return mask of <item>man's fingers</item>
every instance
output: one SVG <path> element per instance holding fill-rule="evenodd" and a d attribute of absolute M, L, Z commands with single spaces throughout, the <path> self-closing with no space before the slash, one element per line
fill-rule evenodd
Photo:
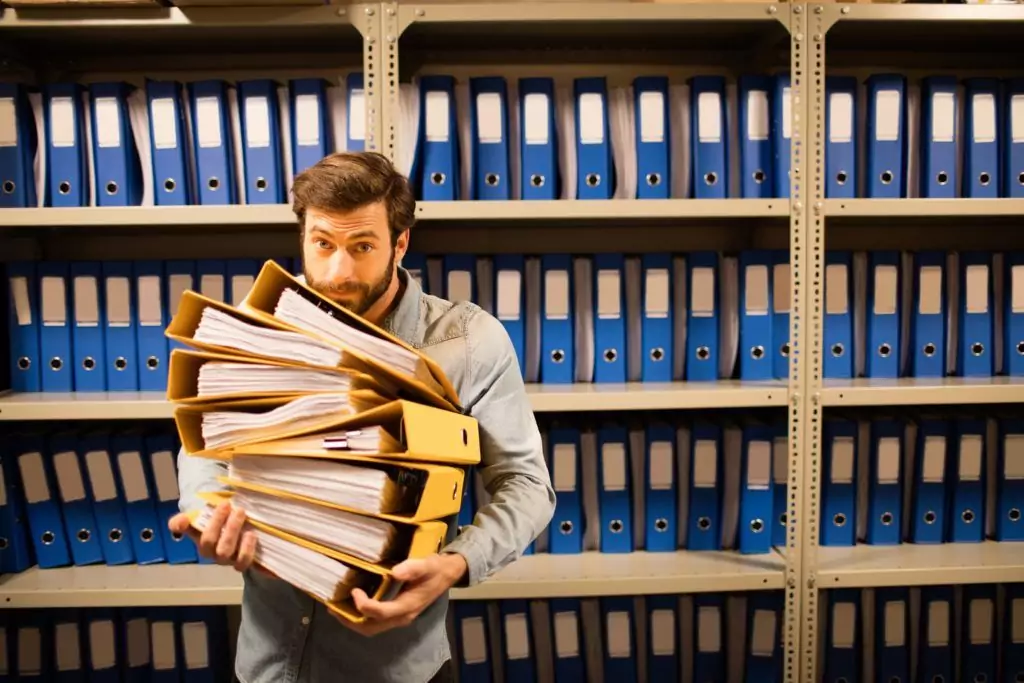
<path fill-rule="evenodd" d="M 191 523 L 188 514 L 184 513 L 178 513 L 171 518 L 168 523 L 168 527 L 171 532 L 182 536 L 188 532 L 191 527 Z"/>
<path fill-rule="evenodd" d="M 234 567 L 237 571 L 245 571 L 252 563 L 254 559 L 257 542 L 256 534 L 251 531 L 243 533 L 239 547 L 238 552 L 235 560 Z"/>
<path fill-rule="evenodd" d="M 405 594 L 401 594 L 394 599 L 387 601 L 378 601 L 368 597 L 362 600 L 356 600 L 357 608 L 368 618 L 376 620 L 400 619 L 414 612 L 416 608 L 415 599 Z"/>
<path fill-rule="evenodd" d="M 427 571 L 427 562 L 422 559 L 409 559 L 400 563 L 393 568 L 392 573 L 395 579 L 402 582 L 414 581 L 422 577 Z"/>
<path fill-rule="evenodd" d="M 231 513 L 220 535 L 216 550 L 218 559 L 224 562 L 231 562 L 235 556 L 238 549 L 238 545 L 245 519 L 245 512 L 240 509 L 234 509 Z"/>
<path fill-rule="evenodd" d="M 230 514 L 231 510 L 230 504 L 225 502 L 219 505 L 215 510 L 200 537 L 199 548 L 200 552 L 206 557 L 211 558 L 215 558 L 219 539 L 224 525 Z"/>

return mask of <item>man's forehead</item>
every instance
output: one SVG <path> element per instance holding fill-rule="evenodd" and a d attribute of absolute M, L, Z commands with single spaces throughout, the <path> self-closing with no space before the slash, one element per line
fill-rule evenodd
<path fill-rule="evenodd" d="M 386 212 L 380 211 L 375 204 L 350 211 L 330 211 L 314 209 L 308 210 L 306 214 L 306 228 L 311 230 L 315 229 L 335 233 L 344 233 L 369 229 L 379 229 L 387 232 L 387 219 Z"/>

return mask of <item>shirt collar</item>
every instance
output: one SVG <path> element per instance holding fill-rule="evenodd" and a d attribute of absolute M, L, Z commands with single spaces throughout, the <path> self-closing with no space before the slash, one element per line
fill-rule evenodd
<path fill-rule="evenodd" d="M 398 276 L 404 284 L 404 289 L 397 304 L 383 321 L 381 326 L 388 332 L 407 342 L 415 339 L 419 328 L 420 316 L 419 317 L 422 289 L 417 280 L 403 267 L 399 266 L 398 271 Z"/>

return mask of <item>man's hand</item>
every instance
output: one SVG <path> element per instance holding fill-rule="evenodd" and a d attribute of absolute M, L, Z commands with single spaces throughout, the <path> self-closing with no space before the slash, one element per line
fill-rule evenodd
<path fill-rule="evenodd" d="M 205 530 L 201 534 L 191 526 L 187 513 L 180 513 L 169 519 L 168 526 L 172 533 L 190 536 L 196 543 L 199 553 L 204 557 L 214 560 L 217 564 L 233 566 L 237 571 L 244 571 L 252 565 L 256 548 L 256 534 L 251 530 L 242 532 L 246 517 L 245 512 L 240 509 L 232 509 L 230 502 L 224 502 L 218 505 Z"/>
<path fill-rule="evenodd" d="M 352 591 L 352 597 L 358 610 L 367 617 L 366 621 L 360 624 L 354 624 L 339 617 L 339 621 L 348 627 L 366 636 L 374 635 L 398 627 L 410 625 L 421 613 L 454 585 L 459 582 L 468 570 L 465 558 L 458 553 L 437 554 L 421 559 L 411 559 L 403 562 L 393 568 L 393 575 L 396 580 L 404 582 L 401 592 L 391 601 L 378 601 L 368 597 L 364 591 L 357 588 Z"/>

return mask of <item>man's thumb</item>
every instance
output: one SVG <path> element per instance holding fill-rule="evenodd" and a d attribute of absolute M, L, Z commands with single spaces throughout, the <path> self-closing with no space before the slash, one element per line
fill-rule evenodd
<path fill-rule="evenodd" d="M 395 579 L 403 582 L 416 580 L 420 578 L 425 574 L 426 566 L 426 562 L 421 559 L 409 559 L 400 563 L 393 568 L 392 573 Z"/>

